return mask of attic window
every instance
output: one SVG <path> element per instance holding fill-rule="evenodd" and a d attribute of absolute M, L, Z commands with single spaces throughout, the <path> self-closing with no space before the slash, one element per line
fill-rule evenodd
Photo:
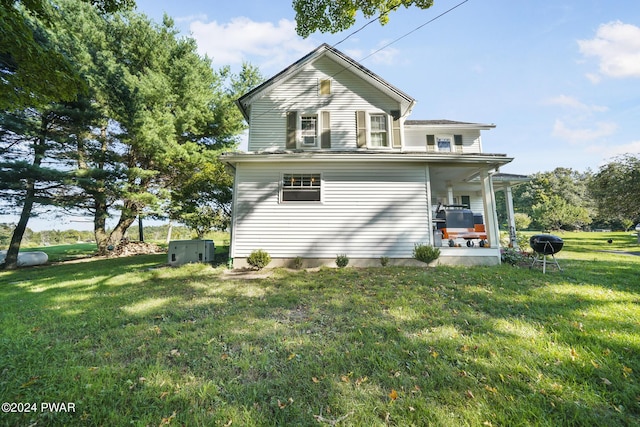
<path fill-rule="evenodd" d="M 319 94 L 324 96 L 332 94 L 331 93 L 331 80 L 329 79 L 321 79 L 319 83 Z"/>

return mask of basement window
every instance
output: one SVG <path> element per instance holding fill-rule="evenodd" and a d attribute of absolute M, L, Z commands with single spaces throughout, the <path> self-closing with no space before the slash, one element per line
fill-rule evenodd
<path fill-rule="evenodd" d="M 321 201 L 321 174 L 302 174 L 284 173 L 282 179 L 281 202 L 317 202 Z"/>

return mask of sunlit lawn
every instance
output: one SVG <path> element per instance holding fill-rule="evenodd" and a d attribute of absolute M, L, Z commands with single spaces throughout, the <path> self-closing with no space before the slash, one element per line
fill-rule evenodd
<path fill-rule="evenodd" d="M 223 279 L 223 267 L 192 265 L 174 269 L 160 267 L 166 255 L 141 256 L 25 269 L 15 272 L 0 272 L 0 402 L 37 403 L 37 412 L 0 414 L 0 425 L 231 425 L 235 426 L 310 425 L 366 426 L 378 425 L 491 426 L 533 425 L 636 426 L 640 417 L 640 257 L 601 251 L 635 251 L 639 249 L 630 233 L 565 233 L 565 247 L 557 258 L 564 271 L 509 267 L 325 269 L 311 272 L 277 270 L 267 279 Z M 67 413 L 40 411 L 42 402 L 72 402 L 76 412 Z"/>

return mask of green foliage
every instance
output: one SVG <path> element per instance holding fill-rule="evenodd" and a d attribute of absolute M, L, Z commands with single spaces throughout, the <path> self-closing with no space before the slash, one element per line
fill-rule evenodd
<path fill-rule="evenodd" d="M 570 204 L 564 199 L 557 195 L 553 195 L 546 200 L 533 206 L 532 216 L 541 227 L 546 230 L 558 230 L 562 229 L 569 230 L 579 230 L 591 223 L 591 219 L 588 210 L 582 207 Z"/>
<path fill-rule="evenodd" d="M 516 230 L 527 230 L 530 225 L 532 221 L 531 217 L 528 214 L 519 212 L 514 214 L 514 220 L 516 228 Z"/>
<path fill-rule="evenodd" d="M 382 267 L 383 267 L 387 266 L 389 262 L 389 258 L 385 256 L 381 257 L 380 258 L 380 263 Z"/>
<path fill-rule="evenodd" d="M 251 252 L 251 253 L 247 259 L 247 263 L 256 269 L 260 270 L 268 265 L 271 261 L 271 257 L 266 251 L 259 249 L 260 250 L 255 250 Z"/>
<path fill-rule="evenodd" d="M 335 33 L 350 28 L 355 22 L 357 12 L 361 12 L 367 19 L 377 15 L 379 22 L 383 25 L 388 22 L 388 14 L 402 5 L 406 8 L 413 6 L 423 9 L 427 9 L 433 5 L 433 0 L 377 0 L 359 1 L 349 0 L 345 1 L 325 0 L 293 0 L 293 7 L 296 13 L 296 30 L 299 35 L 305 38 L 317 31 Z"/>
<path fill-rule="evenodd" d="M 514 248 L 507 248 L 501 250 L 501 262 L 515 266 L 523 264 L 529 259 L 528 253 L 515 250 Z"/>
<path fill-rule="evenodd" d="M 528 226 L 533 229 L 546 228 L 550 226 L 565 229 L 577 229 L 589 224 L 594 215 L 594 202 L 588 190 L 588 185 L 592 174 L 588 171 L 584 173 L 567 168 L 559 167 L 550 172 L 541 172 L 533 174 L 530 182 L 519 185 L 513 188 L 513 198 L 515 209 L 530 216 L 532 223 Z M 498 208 L 498 216 L 501 224 L 506 224 L 506 207 L 503 192 L 499 192 L 495 195 Z M 541 217 L 542 213 L 541 207 L 545 207 L 544 213 L 557 211 L 555 220 L 550 221 Z M 566 211 L 565 206 L 571 206 L 570 211 Z M 538 207 L 538 212 L 534 211 L 534 206 Z M 559 202 L 554 197 L 563 200 Z"/>
<path fill-rule="evenodd" d="M 345 254 L 340 254 L 336 256 L 336 260 L 335 261 L 336 265 L 340 268 L 342 268 L 346 267 L 349 263 L 349 257 Z"/>
<path fill-rule="evenodd" d="M 425 263 L 429 263 L 437 259 L 440 255 L 440 249 L 429 245 L 421 244 L 415 244 L 413 252 L 413 258 Z"/>
<path fill-rule="evenodd" d="M 627 154 L 618 157 L 613 161 L 600 167 L 599 171 L 594 176 L 589 187 L 592 196 L 596 200 L 599 216 L 620 221 L 626 221 L 626 225 L 640 221 L 640 155 Z"/>

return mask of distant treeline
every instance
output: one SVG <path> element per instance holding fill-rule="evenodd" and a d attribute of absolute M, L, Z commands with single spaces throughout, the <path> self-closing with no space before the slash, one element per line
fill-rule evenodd
<path fill-rule="evenodd" d="M 72 244 L 82 242 L 95 242 L 95 237 L 93 231 L 63 230 L 52 230 L 34 231 L 27 228 L 22 241 L 22 247 L 46 246 L 66 244 Z M 154 242 L 166 242 L 169 226 L 167 225 L 160 226 L 144 226 L 143 228 L 145 241 Z M 6 249 L 9 245 L 15 224 L 0 223 L 0 249 Z M 171 240 L 187 240 L 195 237 L 195 233 L 184 226 L 172 226 Z M 139 230 L 138 226 L 131 226 L 127 232 L 127 237 L 131 240 L 139 240 Z"/>

